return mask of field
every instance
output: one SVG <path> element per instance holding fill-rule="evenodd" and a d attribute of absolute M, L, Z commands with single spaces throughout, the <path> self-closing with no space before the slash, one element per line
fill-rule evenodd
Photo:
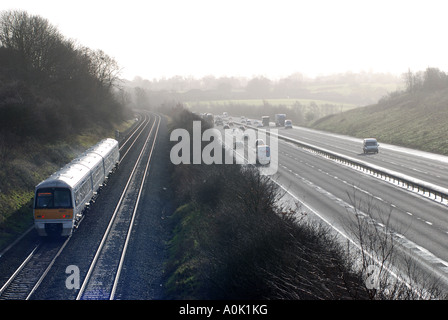
<path fill-rule="evenodd" d="M 305 106 L 315 102 L 318 106 L 327 105 L 332 105 L 336 106 L 342 109 L 338 111 L 345 111 L 353 109 L 359 106 L 351 103 L 343 103 L 325 100 L 305 99 L 251 99 L 219 100 L 197 101 L 191 101 L 185 102 L 186 107 L 190 108 L 195 107 L 221 106 L 234 105 L 257 106 L 263 106 L 267 104 L 274 106 L 282 106 L 291 107 L 297 104 L 297 102 Z"/>
<path fill-rule="evenodd" d="M 342 84 L 330 84 L 326 85 L 322 84 L 310 85 L 307 86 L 308 91 L 314 94 L 325 93 L 331 92 L 339 94 L 343 96 L 351 96 L 349 95 L 364 93 L 362 92 L 373 94 L 375 91 L 380 92 L 393 92 L 399 89 L 399 84 L 390 82 L 383 83 L 379 82 L 377 83 L 370 83 L 348 84 L 350 83 Z"/>
<path fill-rule="evenodd" d="M 351 81 L 336 81 L 328 80 L 328 82 L 311 82 L 304 84 L 295 91 L 282 91 L 273 87 L 259 95 L 266 97 L 257 99 L 245 97 L 245 91 L 232 91 L 233 97 L 229 99 L 224 96 L 219 98 L 199 96 L 193 99 L 185 99 L 184 105 L 190 110 L 198 112 L 210 112 L 216 114 L 223 111 L 239 110 L 244 113 L 248 113 L 247 108 L 260 107 L 265 113 L 271 109 L 273 114 L 282 109 L 286 111 L 290 110 L 294 113 L 297 109 L 301 114 L 305 122 L 301 121 L 300 116 L 297 117 L 297 124 L 309 124 L 309 121 L 313 121 L 330 114 L 340 113 L 364 106 L 375 104 L 382 98 L 392 92 L 396 91 L 401 84 L 397 81 L 388 80 L 380 81 L 372 81 L 351 79 Z"/>

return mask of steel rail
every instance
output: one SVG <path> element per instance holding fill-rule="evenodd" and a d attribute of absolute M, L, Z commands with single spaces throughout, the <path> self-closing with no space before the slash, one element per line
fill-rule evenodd
<path fill-rule="evenodd" d="M 39 279 L 33 287 L 28 295 L 25 300 L 29 300 L 34 293 L 40 285 L 48 273 L 51 269 L 54 263 L 59 256 L 62 252 L 65 247 L 68 243 L 71 237 L 71 234 L 64 242 L 60 249 L 58 251 L 55 256 L 51 261 L 50 263 L 44 271 L 40 278 Z"/>
<path fill-rule="evenodd" d="M 133 146 L 144 130 L 150 122 L 150 116 L 146 115 L 145 114 L 145 119 L 133 132 L 126 140 L 121 146 L 119 149 L 122 150 L 123 148 L 137 131 L 143 126 L 143 127 L 133 141 L 124 154 L 120 156 L 119 164 L 121 163 Z"/>
<path fill-rule="evenodd" d="M 148 159 L 145 170 L 139 190 L 138 196 L 136 202 L 133 212 L 132 217 L 127 234 L 126 239 L 120 260 L 117 272 L 115 278 L 111 293 L 109 300 L 113 300 L 114 299 L 122 269 L 123 265 L 130 239 L 131 234 L 135 219 L 136 214 L 145 182 L 148 171 L 149 171 L 152 154 L 155 148 L 155 144 L 157 137 L 161 120 L 159 115 L 158 118 L 157 128 L 155 134 L 153 142 Z"/>
<path fill-rule="evenodd" d="M 2 295 L 10 285 L 16 278 L 17 276 L 24 268 L 32 258 L 34 255 L 37 249 L 40 247 L 41 243 L 39 243 L 32 251 L 22 263 L 11 276 L 8 280 L 2 287 L 0 290 L 0 298 Z"/>
<path fill-rule="evenodd" d="M 125 197 L 127 193 L 129 186 L 140 163 L 142 158 L 148 142 L 152 134 L 153 130 L 155 126 L 155 121 L 154 121 L 144 143 L 144 145 L 136 161 L 128 180 L 117 204 L 110 220 L 107 228 L 98 247 L 94 257 L 81 287 L 75 300 L 80 300 L 83 298 L 86 288 L 89 283 L 91 277 L 106 242 L 111 230 L 118 212 Z"/>
<path fill-rule="evenodd" d="M 4 284 L 0 289 L 0 299 L 8 289 L 21 272 L 23 271 L 28 264 L 32 262 L 35 257 L 37 250 L 41 248 L 42 244 L 40 241 L 37 245 L 25 259 L 16 270 Z M 64 242 L 43 272 L 32 287 L 32 289 L 30 284 L 29 286 L 31 289 L 24 300 L 29 300 L 34 293 L 38 288 L 44 279 L 51 269 L 55 262 L 57 258 L 62 252 L 71 238 L 70 235 Z M 133 129 L 132 133 L 121 146 L 120 149 L 121 150 L 125 144 L 129 142 L 134 135 L 139 131 L 141 132 L 137 135 L 131 145 L 128 147 L 127 152 L 132 148 L 135 142 L 144 130 L 149 122 L 150 117 L 147 115 L 145 115 L 145 119 L 140 125 Z M 17 242 L 35 227 L 30 227 L 22 236 L 9 246 L 3 251 L 0 253 L 3 255 L 13 247 Z M 43 269 L 40 267 L 39 272 Z M 120 161 L 123 159 L 121 157 Z"/>

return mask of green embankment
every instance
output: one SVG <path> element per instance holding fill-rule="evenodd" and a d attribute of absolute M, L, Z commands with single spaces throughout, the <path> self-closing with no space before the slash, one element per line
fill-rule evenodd
<path fill-rule="evenodd" d="M 380 142 L 393 144 L 448 156 L 448 145 L 446 137 L 448 130 L 448 89 L 430 92 L 404 93 L 395 95 L 386 99 L 382 99 L 378 104 L 352 110 L 338 114 L 331 115 L 318 120 L 311 125 L 312 128 L 363 138 L 368 137 L 375 137 Z"/>
<path fill-rule="evenodd" d="M 18 144 L 5 155 L 3 155 L 0 173 L 0 249 L 4 247 L 8 243 L 15 237 L 31 226 L 33 221 L 32 214 L 32 202 L 35 185 L 49 176 L 85 150 L 102 139 L 108 137 L 114 137 L 115 130 L 124 131 L 134 123 L 133 119 L 121 123 L 113 128 L 105 129 L 99 128 L 87 131 L 70 140 L 60 141 L 46 144 L 41 141 L 30 140 L 22 144 Z"/>

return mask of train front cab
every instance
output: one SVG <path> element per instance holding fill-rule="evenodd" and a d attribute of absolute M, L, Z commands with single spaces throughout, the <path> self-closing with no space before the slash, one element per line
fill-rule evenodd
<path fill-rule="evenodd" d="M 68 188 L 56 188 L 52 187 L 48 188 L 43 187 L 36 190 L 34 205 L 34 215 L 35 227 L 39 236 L 68 236 L 71 234 L 73 227 L 73 216 L 74 212 L 73 207 L 73 199 L 71 190 Z"/>

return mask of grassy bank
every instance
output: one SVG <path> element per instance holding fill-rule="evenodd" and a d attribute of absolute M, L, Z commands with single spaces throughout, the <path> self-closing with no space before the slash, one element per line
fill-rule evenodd
<path fill-rule="evenodd" d="M 448 132 L 448 89 L 429 92 L 403 93 L 394 95 L 386 99 L 382 99 L 378 104 L 348 111 L 343 113 L 331 115 L 318 120 L 311 125 L 312 128 L 354 136 L 359 138 L 370 137 L 375 137 L 381 142 L 388 143 L 444 155 L 448 155 L 448 145 L 446 141 L 446 132 Z"/>
<path fill-rule="evenodd" d="M 4 141 L 0 146 L 3 146 L 2 163 L 0 170 L 0 250 L 15 237 L 31 226 L 33 221 L 32 214 L 32 201 L 35 186 L 91 146 L 106 137 L 114 137 L 115 130 L 124 131 L 132 125 L 135 121 L 129 120 L 108 128 L 94 128 L 87 131 L 70 139 L 51 143 L 44 143 L 39 140 L 30 139 L 11 142 Z"/>

